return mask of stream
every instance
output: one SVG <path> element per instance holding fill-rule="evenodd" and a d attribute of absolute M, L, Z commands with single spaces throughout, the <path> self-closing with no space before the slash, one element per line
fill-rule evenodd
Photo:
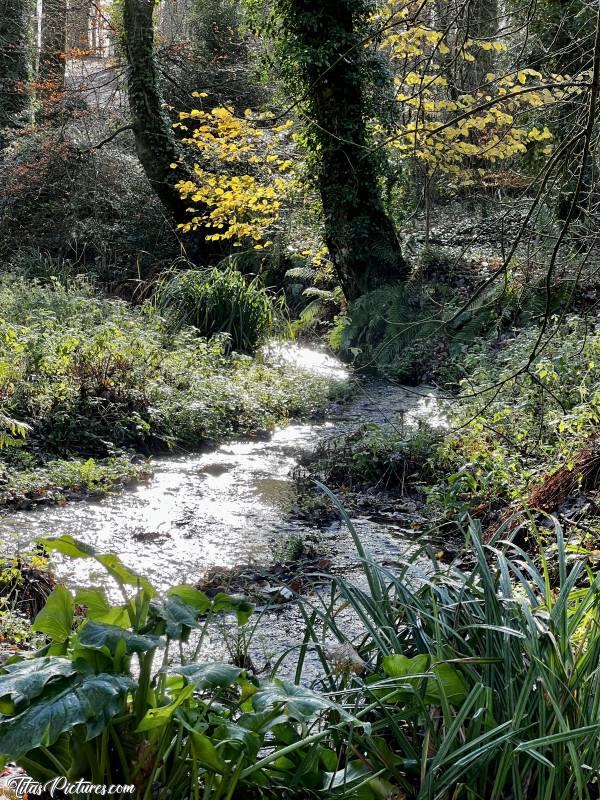
<path fill-rule="evenodd" d="M 317 534 L 335 571 L 347 574 L 357 569 L 357 561 L 349 535 L 337 522 L 318 532 L 309 524 L 292 519 L 290 512 L 296 500 L 292 471 L 300 455 L 313 449 L 323 438 L 347 432 L 366 422 L 414 425 L 420 419 L 440 423 L 440 409 L 433 390 L 427 387 L 410 389 L 371 379 L 358 383 L 348 402 L 332 404 L 324 421 L 291 424 L 276 430 L 267 438 L 228 441 L 210 452 L 177 454 L 153 459 L 154 478 L 101 500 L 84 500 L 56 506 L 11 513 L 0 519 L 0 537 L 10 549 L 30 549 L 36 537 L 69 534 L 95 547 L 98 551 L 116 553 L 126 565 L 148 578 L 158 590 L 183 582 L 194 583 L 211 568 L 253 564 L 265 566 L 281 558 L 282 549 L 289 538 Z M 404 530 L 400 523 L 389 524 L 358 518 L 355 523 L 364 542 L 375 557 L 390 564 L 411 550 L 409 532 L 412 516 L 408 512 Z M 281 360 L 327 380 L 350 380 L 350 375 L 340 363 L 322 352 L 285 344 L 280 350 Z M 71 586 L 101 585 L 114 597 L 116 587 L 109 576 L 91 559 L 71 560 L 53 554 L 51 563 L 58 578 Z M 275 636 L 270 625 L 265 641 L 274 652 L 297 635 L 298 619 L 289 610 L 283 615 L 279 612 Z M 258 642 L 262 660 L 267 663 L 271 657 Z"/>

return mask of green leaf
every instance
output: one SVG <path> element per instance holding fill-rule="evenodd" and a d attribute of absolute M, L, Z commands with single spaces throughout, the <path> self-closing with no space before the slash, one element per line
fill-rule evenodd
<path fill-rule="evenodd" d="M 32 630 L 47 635 L 55 642 L 62 643 L 66 642 L 70 635 L 73 623 L 74 611 L 74 600 L 70 592 L 64 587 L 59 585 L 50 594 L 44 606 L 37 615 L 32 626 Z"/>
<path fill-rule="evenodd" d="M 383 669 L 385 674 L 389 677 L 397 677 L 399 678 L 410 677 L 428 672 L 431 659 L 429 655 L 418 655 L 412 658 L 399 654 L 384 656 L 383 663 Z"/>
<path fill-rule="evenodd" d="M 56 551 L 73 558 L 92 558 L 99 562 L 118 583 L 142 587 L 148 596 L 154 596 L 156 592 L 147 580 L 125 566 L 116 554 L 100 554 L 91 546 L 66 534 L 60 537 L 46 538 L 39 538 L 35 540 L 49 552 Z"/>
<path fill-rule="evenodd" d="M 252 698 L 254 708 L 258 711 L 265 711 L 280 706 L 291 718 L 301 721 L 310 719 L 324 711 L 335 709 L 344 719 L 353 719 L 342 708 L 325 696 L 307 688 L 277 679 L 272 684 L 262 687 Z"/>
<path fill-rule="evenodd" d="M 103 589 L 91 588 L 79 590 L 75 597 L 75 604 L 86 607 L 86 617 L 97 622 L 101 622 L 114 625 L 121 627 L 128 627 L 130 624 L 130 618 L 125 608 L 121 606 L 111 606 L 108 601 L 105 593 Z"/>
<path fill-rule="evenodd" d="M 425 702 L 436 702 L 440 700 L 443 693 L 449 703 L 456 706 L 461 704 L 467 695 L 467 688 L 461 673 L 448 663 L 441 663 L 433 666 L 432 671 L 436 678 L 428 681 L 425 698 Z"/>
<path fill-rule="evenodd" d="M 223 774 L 227 768 L 225 763 L 221 758 L 216 748 L 213 744 L 209 737 L 197 731 L 190 730 L 190 739 L 193 754 L 198 761 L 220 774 Z"/>
<path fill-rule="evenodd" d="M 147 634 L 143 635 L 116 626 L 93 622 L 92 620 L 87 620 L 82 627 L 78 636 L 77 645 L 86 648 L 100 650 L 105 653 L 115 655 L 117 648 L 122 641 L 125 654 L 146 652 L 165 645 L 161 637 Z"/>
<path fill-rule="evenodd" d="M 168 596 L 173 596 L 177 597 L 187 605 L 193 607 L 199 614 L 203 614 L 207 612 L 211 605 L 211 601 L 205 593 L 192 586 L 183 584 L 173 587 L 167 592 Z"/>
<path fill-rule="evenodd" d="M 451 665 L 443 662 L 431 666 L 431 657 L 425 654 L 409 658 L 403 655 L 397 654 L 388 656 L 383 659 L 383 671 L 390 678 L 406 678 L 406 683 L 418 689 L 423 680 L 427 680 L 424 698 L 424 703 L 439 703 L 443 692 L 448 702 L 454 705 L 460 704 L 466 698 L 467 690 L 465 682 L 461 674 Z M 435 676 L 426 678 L 426 674 Z"/>
<path fill-rule="evenodd" d="M 326 778 L 323 788 L 330 791 L 338 788 L 347 786 L 360 780 L 363 780 L 371 774 L 369 769 L 362 761 L 352 761 L 344 766 L 344 768 L 332 773 L 326 773 Z"/>
<path fill-rule="evenodd" d="M 138 732 L 143 732 L 163 727 L 170 722 L 177 708 L 184 702 L 192 696 L 195 688 L 193 685 L 188 685 L 182 690 L 174 701 L 167 705 L 156 708 L 149 709 L 139 724 L 136 730 Z"/>
<path fill-rule="evenodd" d="M 242 727 L 234 723 L 226 723 L 217 727 L 214 733 L 214 738 L 221 742 L 226 742 L 230 745 L 225 749 L 229 757 L 236 758 L 240 752 L 244 753 L 248 761 L 255 761 L 263 742 L 262 738 L 255 732 Z"/>
<path fill-rule="evenodd" d="M 239 625 L 243 625 L 247 623 L 254 610 L 254 606 L 245 598 L 228 595 L 224 593 L 219 593 L 214 597 L 212 609 L 214 613 L 235 613 Z"/>
<path fill-rule="evenodd" d="M 6 674 L 0 676 L 0 712 L 5 715 L 13 714 L 16 708 L 25 702 L 29 704 L 44 691 L 45 687 L 57 681 L 74 674 L 76 670 L 72 662 L 65 658 L 51 656 L 37 659 L 30 659 L 13 664 L 4 667 Z"/>
<path fill-rule="evenodd" d="M 174 595 L 168 597 L 163 601 L 153 601 L 151 605 L 151 611 L 153 615 L 165 623 L 165 633 L 170 639 L 179 640 L 186 640 L 189 634 L 190 630 L 197 626 L 199 613 L 196 607 L 185 602 L 179 597 Z"/>
<path fill-rule="evenodd" d="M 70 677 L 70 685 L 51 691 L 47 689 L 39 699 L 19 715 L 0 721 L 0 754 L 14 758 L 18 758 L 41 746 L 49 747 L 55 743 L 61 734 L 79 725 L 85 725 L 87 740 L 101 734 L 111 718 L 121 711 L 128 692 L 136 685 L 126 676 L 105 674 L 84 676 L 77 674 Z"/>
<path fill-rule="evenodd" d="M 228 664 L 218 663 L 209 663 L 205 664 L 193 664 L 176 667 L 173 672 L 184 676 L 188 682 L 193 684 L 200 689 L 226 688 L 234 684 L 244 671 L 240 668 Z"/>

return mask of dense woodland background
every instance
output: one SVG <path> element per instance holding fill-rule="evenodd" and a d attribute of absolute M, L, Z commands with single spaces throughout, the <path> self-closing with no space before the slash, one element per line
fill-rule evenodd
<path fill-rule="evenodd" d="M 63 535 L 17 555 L 5 541 L 0 584 L 3 673 L 0 677 L 0 753 L 30 775 L 135 784 L 138 798 L 326 798 L 451 800 L 598 800 L 600 775 L 600 494 L 599 169 L 600 7 L 583 0 L 0 0 L 0 504 L 6 513 L 37 507 L 104 495 L 152 476 L 152 455 L 198 451 L 234 436 L 258 438 L 293 419 L 331 418 L 371 391 L 389 412 L 323 439 L 296 469 L 296 518 L 321 530 L 341 516 L 363 575 L 358 582 L 298 539 L 269 574 L 297 604 L 298 642 L 262 671 L 252 662 L 250 640 L 268 608 L 237 572 L 161 593 L 117 559 Z M 118 604 L 101 589 L 62 587 L 47 569 L 51 550 L 76 559 L 95 558 L 122 589 Z M 352 523 L 355 515 L 389 524 L 412 548 L 404 559 L 377 564 Z M 308 372 L 284 357 L 294 341 L 338 356 L 353 373 L 348 381 Z M 440 412 L 412 427 L 392 407 L 398 383 L 437 401 Z M 202 646 L 235 618 L 231 664 L 205 663 Z M 312 658 L 321 673 L 309 681 L 304 667 Z M 290 652 L 298 660 L 291 675 L 281 667 Z"/>

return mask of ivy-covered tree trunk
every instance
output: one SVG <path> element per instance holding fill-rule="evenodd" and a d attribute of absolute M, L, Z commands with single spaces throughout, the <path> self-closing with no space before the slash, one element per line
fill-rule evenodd
<path fill-rule="evenodd" d="M 380 192 L 377 163 L 371 149 L 366 125 L 364 31 L 360 30 L 366 22 L 370 8 L 368 3 L 358 0 L 279 0 L 280 15 L 285 35 L 285 57 L 291 65 L 295 60 L 301 71 L 301 81 L 311 126 L 309 132 L 318 163 L 318 183 L 324 211 L 326 242 L 343 290 L 349 300 L 379 286 L 407 278 L 407 269 L 395 228 L 384 207 Z"/>
<path fill-rule="evenodd" d="M 31 77 L 31 21 L 33 8 L 31 0 L 0 0 L 0 130 L 21 125 L 28 111 L 30 106 L 29 84 Z"/>
<path fill-rule="evenodd" d="M 67 40 L 67 0 L 43 0 L 42 10 L 41 43 L 38 74 L 40 97 L 42 104 L 42 113 L 48 113 L 57 101 L 61 99 L 65 84 Z"/>
<path fill-rule="evenodd" d="M 169 120 L 163 112 L 154 53 L 154 38 L 153 15 L 157 0 L 123 0 L 123 15 L 124 49 L 128 65 L 127 90 L 137 154 L 147 178 L 161 201 L 178 223 L 188 222 L 190 201 L 182 199 L 176 185 L 180 180 L 188 180 L 192 177 L 181 160 L 181 155 Z M 189 235 L 186 239 L 188 255 L 195 261 L 204 260 L 208 262 L 213 260 L 215 248 L 207 243 L 201 232 Z"/>
<path fill-rule="evenodd" d="M 153 13 L 156 4 L 155 0 L 123 0 L 124 48 L 128 64 L 127 87 L 133 129 L 138 156 L 148 179 L 165 206 L 182 222 L 183 205 L 175 185 L 183 176 L 169 165 L 178 161 L 179 154 L 169 121 L 163 112 L 154 57 L 154 38 Z"/>

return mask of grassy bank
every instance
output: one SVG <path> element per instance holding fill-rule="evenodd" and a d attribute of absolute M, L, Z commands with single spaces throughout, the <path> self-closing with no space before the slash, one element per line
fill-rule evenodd
<path fill-rule="evenodd" d="M 44 499 L 57 500 L 70 494 L 99 493 L 148 474 L 144 456 L 174 448 L 200 449 L 232 435 L 249 436 L 260 434 L 291 418 L 319 414 L 326 404 L 329 385 L 324 379 L 270 362 L 267 357 L 228 353 L 228 338 L 216 335 L 209 342 L 188 326 L 177 330 L 150 303 L 138 308 L 102 295 L 84 282 L 74 282 L 68 289 L 58 283 L 48 285 L 5 275 L 0 280 L 0 432 L 4 446 L 0 451 L 0 504 Z"/>

